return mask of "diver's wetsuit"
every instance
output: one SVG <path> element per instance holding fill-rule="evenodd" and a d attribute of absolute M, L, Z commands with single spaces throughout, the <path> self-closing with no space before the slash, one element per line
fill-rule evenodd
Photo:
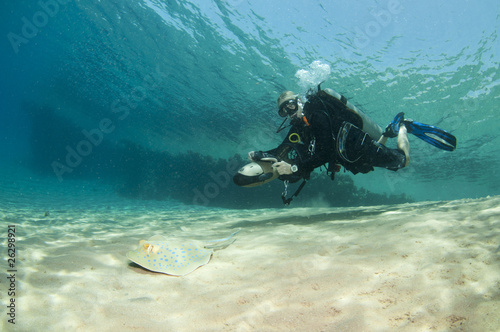
<path fill-rule="evenodd" d="M 286 160 L 280 153 L 285 145 L 292 145 L 299 148 L 300 158 L 294 159 L 292 163 L 298 165 L 298 172 L 293 175 L 307 179 L 314 169 L 327 163 L 334 164 L 340 164 L 353 173 L 366 173 L 372 171 L 374 167 L 383 167 L 394 171 L 405 166 L 406 158 L 404 152 L 398 149 L 391 149 L 373 140 L 364 132 L 354 126 L 347 135 L 345 145 L 349 152 L 357 157 L 355 162 L 349 162 L 339 155 L 337 147 L 338 133 L 343 126 L 344 122 L 331 120 L 327 112 L 323 110 L 312 110 L 310 104 L 306 103 L 304 107 L 305 119 L 292 119 L 292 126 L 281 145 L 267 153 L 274 155 Z M 297 137 L 294 133 L 300 137 L 300 143 L 296 142 Z M 287 179 L 285 175 L 281 179 Z"/>

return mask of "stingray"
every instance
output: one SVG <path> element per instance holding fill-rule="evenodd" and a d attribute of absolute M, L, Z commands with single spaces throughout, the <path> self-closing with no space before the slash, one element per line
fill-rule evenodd
<path fill-rule="evenodd" d="M 161 236 L 154 236 L 147 241 L 143 240 L 139 241 L 139 245 L 136 250 L 131 251 L 127 253 L 127 258 L 145 269 L 174 276 L 183 276 L 192 272 L 201 266 L 206 265 L 210 260 L 214 251 L 226 248 L 236 240 L 233 237 L 241 230 L 239 229 L 227 237 L 222 239 L 203 242 L 191 240 L 184 240 L 166 239 Z"/>

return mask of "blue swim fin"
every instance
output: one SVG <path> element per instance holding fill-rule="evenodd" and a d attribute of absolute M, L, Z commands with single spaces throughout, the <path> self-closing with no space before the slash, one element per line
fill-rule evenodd
<path fill-rule="evenodd" d="M 451 151 L 455 150 L 456 146 L 456 137 L 450 133 L 444 130 L 434 126 L 420 123 L 412 120 L 404 120 L 404 123 L 409 133 L 414 135 L 426 142 L 436 147 L 447 151 Z"/>

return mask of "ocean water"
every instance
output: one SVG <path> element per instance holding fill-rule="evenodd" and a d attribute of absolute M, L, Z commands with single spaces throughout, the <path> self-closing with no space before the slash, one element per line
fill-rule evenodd
<path fill-rule="evenodd" d="M 353 1 L 139 0 L 109 1 L 45 0 L 2 4 L 0 53 L 2 73 L 0 93 L 0 207 L 6 248 L 10 224 L 16 228 L 16 264 L 15 295 L 11 295 L 5 277 L 0 284 L 2 307 L 15 299 L 17 327 L 28 332 L 39 322 L 42 329 L 104 330 L 157 328 L 167 330 L 334 330 L 387 329 L 496 331 L 499 326 L 499 172 L 500 40 L 500 4 L 496 1 Z M 399 111 L 419 122 L 433 124 L 454 133 L 458 141 L 455 152 L 441 151 L 410 135 L 411 166 L 397 172 L 380 169 L 365 175 L 338 174 L 333 183 L 319 169 L 287 209 L 281 204 L 282 182 L 277 180 L 258 188 L 239 188 L 232 184 L 231 177 L 246 162 L 247 151 L 273 149 L 283 138 L 275 132 L 282 120 L 276 114 L 276 99 L 284 89 L 304 94 L 319 83 L 343 94 L 383 128 Z M 215 253 L 210 263 L 182 279 L 149 273 L 127 262 L 125 254 L 141 240 L 156 234 L 213 239 L 236 228 L 243 228 L 234 245 Z M 1 324 L 7 329 L 15 327 L 4 314 Z M 5 271 L 8 275 L 8 252 L 4 251 Z M 195 312 L 204 312 L 199 322 L 194 324 Z M 289 195 L 298 187 L 292 184 Z"/>
<path fill-rule="evenodd" d="M 304 94 L 316 81 L 297 77 L 300 72 L 312 72 L 311 64 L 317 61 L 331 68 L 323 84 L 343 94 L 383 127 L 399 112 L 404 111 L 408 118 L 442 127 L 458 137 L 458 148 L 454 153 L 442 152 L 411 136 L 412 166 L 396 173 L 379 170 L 374 173 L 352 177 L 357 187 L 388 195 L 406 194 L 413 200 L 476 198 L 499 193 L 498 118 L 499 6 L 496 1 L 449 3 L 445 1 L 410 4 L 400 1 L 324 2 L 250 1 L 144 1 L 106 2 L 72 1 L 8 4 L 2 12 L 2 104 L 2 159 L 33 170 L 58 181 L 81 178 L 114 184 L 131 197 L 162 199 L 169 195 L 191 204 L 197 188 L 202 192 L 214 179 L 208 175 L 210 169 L 232 175 L 251 150 L 274 148 L 281 139 L 275 132 L 280 122 L 275 110 L 275 99 L 285 88 Z M 228 198 L 210 204 L 221 206 L 238 194 L 235 189 Z M 220 158 L 220 165 L 202 158 Z M 199 155 L 179 157 L 190 151 Z M 246 190 L 244 195 L 254 195 L 255 191 Z M 309 190 L 309 196 L 316 196 L 316 190 Z"/>

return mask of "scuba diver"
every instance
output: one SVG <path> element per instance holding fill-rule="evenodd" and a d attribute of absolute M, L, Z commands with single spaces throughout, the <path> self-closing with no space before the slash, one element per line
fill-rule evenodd
<path fill-rule="evenodd" d="M 285 182 L 285 191 L 282 196 L 284 204 L 288 205 L 303 187 L 314 169 L 328 164 L 327 172 L 333 180 L 336 172 L 340 171 L 341 166 L 354 174 L 372 172 L 376 166 L 396 171 L 409 165 L 410 159 L 410 148 L 407 134 L 410 133 L 443 150 L 452 151 L 456 148 L 456 138 L 446 131 L 434 126 L 424 124 L 405 118 L 403 112 L 397 114 L 384 131 L 361 111 L 344 97 L 331 89 L 322 89 L 318 85 L 318 91 L 309 93 L 306 97 L 306 103 L 302 102 L 298 95 L 290 91 L 282 92 L 277 101 L 278 113 L 284 120 L 277 132 L 283 130 L 288 119 L 290 128 L 284 140 L 277 148 L 267 151 L 252 151 L 247 154 L 251 162 L 240 169 L 233 178 L 236 185 L 249 187 L 257 186 L 278 178 Z M 286 197 L 288 183 L 296 182 L 301 179 L 305 180 L 291 198 Z M 388 138 L 397 138 L 397 148 L 393 149 L 385 146 Z"/>

